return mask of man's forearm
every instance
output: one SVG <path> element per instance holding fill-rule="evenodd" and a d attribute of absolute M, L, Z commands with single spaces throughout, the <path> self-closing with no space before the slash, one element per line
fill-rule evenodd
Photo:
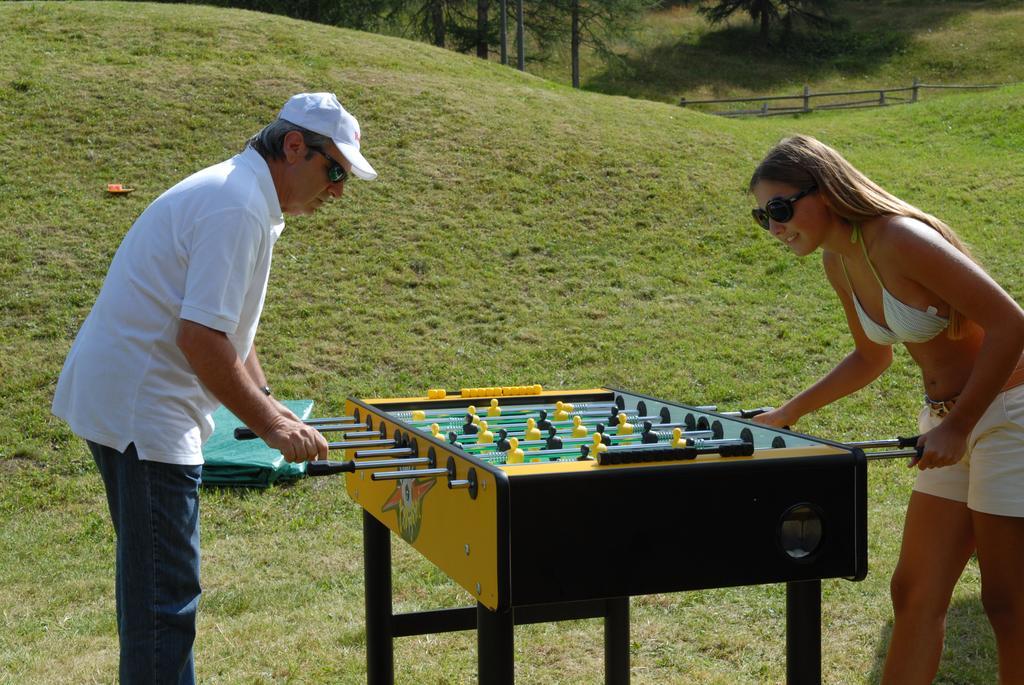
<path fill-rule="evenodd" d="M 259 389 L 269 385 L 258 358 L 255 346 L 254 344 L 245 360 L 244 367 L 250 377 Z"/>
<path fill-rule="evenodd" d="M 263 394 L 252 378 L 250 370 L 242 362 L 225 334 L 193 322 L 182 320 L 177 343 L 196 375 L 206 388 L 244 423 L 262 437 L 280 418 L 280 412 L 275 402 Z"/>

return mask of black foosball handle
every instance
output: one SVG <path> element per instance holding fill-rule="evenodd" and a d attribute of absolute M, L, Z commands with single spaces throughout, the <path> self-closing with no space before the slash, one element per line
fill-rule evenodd
<path fill-rule="evenodd" d="M 764 413 L 766 413 L 774 410 L 773 407 L 764 406 L 766 407 L 761 407 L 749 409 L 742 409 L 735 411 L 720 413 L 724 416 L 729 417 L 738 417 L 744 419 L 749 419 Z"/>
<path fill-rule="evenodd" d="M 306 425 L 312 427 L 318 431 L 323 432 L 339 432 L 349 430 L 356 428 L 365 427 L 363 424 L 343 423 L 325 423 L 321 420 L 309 420 L 302 422 Z M 252 430 L 246 427 L 236 427 L 233 433 L 235 440 L 251 440 L 258 437 Z"/>
<path fill-rule="evenodd" d="M 902 437 L 898 436 L 896 439 L 899 447 L 904 448 L 912 447 L 916 448 L 920 435 L 913 436 L 907 437 Z"/>
<path fill-rule="evenodd" d="M 705 446 L 693 446 L 679 447 L 661 446 L 626 449 L 612 447 L 605 451 L 599 452 L 596 459 L 599 465 L 627 464 L 647 462 L 689 461 L 705 455 L 715 455 L 727 457 L 752 456 L 755 450 L 752 442 L 740 440 L 731 443 Z M 588 458 L 590 447 L 584 444 L 581 448 L 581 458 Z"/>
<path fill-rule="evenodd" d="M 319 460 L 307 462 L 306 474 L 311 477 L 332 475 L 340 473 L 355 472 L 355 461 L 329 461 Z"/>
<path fill-rule="evenodd" d="M 254 439 L 258 437 L 252 430 L 246 427 L 236 427 L 234 430 L 234 438 L 237 440 L 249 440 Z"/>

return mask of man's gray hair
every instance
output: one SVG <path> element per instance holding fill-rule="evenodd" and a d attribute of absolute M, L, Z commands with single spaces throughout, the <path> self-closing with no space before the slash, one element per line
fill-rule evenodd
<path fill-rule="evenodd" d="M 277 160 L 285 158 L 284 149 L 284 138 L 290 131 L 297 131 L 301 133 L 307 147 L 323 148 L 332 141 L 329 137 L 316 133 L 280 118 L 265 127 L 247 141 L 247 146 L 253 148 L 266 160 Z"/>

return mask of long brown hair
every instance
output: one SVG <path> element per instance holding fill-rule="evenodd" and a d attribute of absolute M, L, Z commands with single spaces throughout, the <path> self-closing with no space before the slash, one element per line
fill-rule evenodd
<path fill-rule="evenodd" d="M 964 254 L 973 259 L 967 247 L 951 228 L 941 220 L 892 195 L 859 171 L 831 147 L 810 136 L 796 135 L 784 139 L 772 148 L 755 170 L 748 185 L 751 191 L 760 180 L 769 180 L 803 188 L 816 185 L 819 192 L 826 194 L 834 213 L 853 224 L 860 224 L 872 218 L 884 215 L 906 216 L 922 222 L 936 230 L 942 237 Z M 951 309 L 947 337 L 955 339 L 964 335 L 964 316 L 958 311 Z"/>

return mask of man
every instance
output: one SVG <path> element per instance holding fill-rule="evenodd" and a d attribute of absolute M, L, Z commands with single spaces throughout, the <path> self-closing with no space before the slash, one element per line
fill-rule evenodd
<path fill-rule="evenodd" d="M 87 441 L 104 482 L 116 537 L 116 590 L 122 683 L 194 683 L 193 646 L 199 586 L 198 489 L 203 458 L 200 446 L 213 431 L 212 412 L 222 403 L 290 462 L 327 458 L 327 441 L 272 397 L 253 344 L 265 296 L 273 248 L 284 227 L 283 214 L 310 214 L 329 199 L 340 197 L 350 174 L 371 181 L 377 174 L 360 153 L 360 125 L 329 92 L 290 97 L 275 121 L 249 140 L 244 152 L 184 179 L 154 201 L 135 222 L 117 250 L 96 303 L 75 339 L 58 382 L 52 410 Z"/>

